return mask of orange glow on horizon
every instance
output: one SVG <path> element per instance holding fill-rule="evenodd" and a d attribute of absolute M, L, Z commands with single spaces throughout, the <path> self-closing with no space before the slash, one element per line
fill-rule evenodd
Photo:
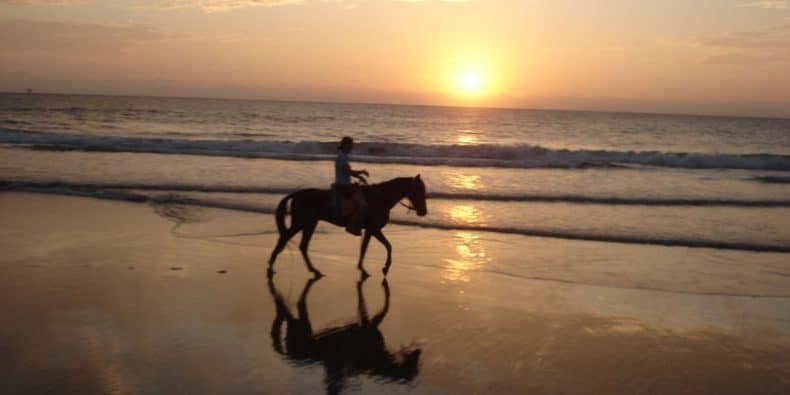
<path fill-rule="evenodd" d="M 609 111 L 746 115 L 790 117 L 790 73 L 786 73 L 790 60 L 779 46 L 787 41 L 787 11 L 762 1 L 721 2 L 689 2 L 687 7 L 641 2 L 578 2 L 572 8 L 561 2 L 407 1 L 307 1 L 149 0 L 144 7 L 132 2 L 30 0 L 1 2 L 0 9 L 9 14 L 2 26 L 4 59 L 0 82 L 4 91 L 23 91 L 157 96 L 214 97 L 238 99 L 405 104 L 470 107 L 540 108 Z M 677 23 L 704 15 L 723 14 L 730 16 L 688 26 Z M 607 15 L 619 15 L 617 26 L 602 22 Z"/>

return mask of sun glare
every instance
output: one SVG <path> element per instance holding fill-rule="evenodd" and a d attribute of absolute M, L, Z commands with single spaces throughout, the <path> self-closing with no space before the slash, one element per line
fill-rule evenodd
<path fill-rule="evenodd" d="M 456 105 L 466 106 L 470 105 L 477 106 L 483 106 L 488 105 L 501 96 L 505 74 L 501 66 L 501 60 L 505 55 L 498 53 L 495 48 L 475 49 L 475 44 L 469 44 L 468 48 L 453 48 L 449 49 L 445 58 L 443 68 L 437 71 L 437 76 L 441 75 L 443 88 L 448 96 L 448 101 Z"/>
<path fill-rule="evenodd" d="M 468 70 L 460 73 L 458 77 L 458 86 L 461 91 L 467 93 L 477 93 L 481 91 L 483 87 L 483 79 L 482 74 L 478 71 L 472 70 Z"/>

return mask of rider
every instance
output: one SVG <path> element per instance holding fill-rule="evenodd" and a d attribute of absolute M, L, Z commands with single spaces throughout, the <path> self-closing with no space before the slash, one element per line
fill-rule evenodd
<path fill-rule="evenodd" d="M 367 203 L 363 194 L 358 186 L 351 183 L 351 177 L 358 179 L 361 183 L 366 184 L 367 180 L 363 177 L 370 176 L 366 170 L 353 170 L 350 166 L 348 155 L 353 149 L 354 141 L 350 136 L 343 137 L 338 148 L 338 154 L 335 163 L 335 181 L 334 188 L 342 195 L 351 198 L 354 208 L 348 220 L 347 231 L 355 235 L 361 235 L 362 219 L 367 208 Z"/>

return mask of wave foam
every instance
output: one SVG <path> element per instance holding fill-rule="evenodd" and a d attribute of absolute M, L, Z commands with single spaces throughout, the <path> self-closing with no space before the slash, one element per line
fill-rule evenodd
<path fill-rule="evenodd" d="M 790 200 L 753 200 L 719 199 L 669 198 L 616 197 L 572 195 L 510 195 L 470 193 L 429 192 L 426 196 L 430 199 L 478 201 L 559 203 L 586 204 L 655 206 L 719 206 L 742 207 L 790 207 Z M 255 194 L 274 194 L 281 195 L 295 192 L 296 188 L 284 187 L 187 184 L 104 183 L 88 183 L 53 181 L 22 181 L 0 180 L 0 190 L 19 191 L 64 190 L 82 191 L 88 193 L 96 191 L 156 191 Z"/>
<path fill-rule="evenodd" d="M 772 244 L 696 239 L 649 237 L 634 235 L 596 234 L 574 231 L 536 229 L 532 228 L 523 228 L 449 224 L 401 219 L 392 219 L 390 223 L 408 226 L 447 230 L 477 231 L 572 240 L 606 242 L 668 246 L 672 247 L 705 248 L 761 252 L 790 253 L 790 246 Z M 216 201 L 208 199 L 184 197 L 175 194 L 153 197 L 129 191 L 82 188 L 56 187 L 43 185 L 12 183 L 0 183 L 0 189 L 89 197 L 105 199 L 166 204 L 192 205 L 266 214 L 274 214 L 275 208 L 271 206 L 238 202 Z"/>
<path fill-rule="evenodd" d="M 643 151 L 621 151 L 556 149 L 527 145 L 431 145 L 396 143 L 359 143 L 355 149 L 355 160 L 359 162 L 479 167 L 532 168 L 570 168 L 648 166 L 695 169 L 736 169 L 789 171 L 790 167 L 790 155 L 758 154 L 714 154 Z M 333 142 L 307 141 L 296 142 L 262 141 L 249 139 L 207 140 L 193 140 L 187 139 L 99 136 L 0 129 L 0 143 L 44 150 L 68 150 L 110 152 L 125 152 L 265 158 L 288 160 L 332 160 L 337 145 Z"/>

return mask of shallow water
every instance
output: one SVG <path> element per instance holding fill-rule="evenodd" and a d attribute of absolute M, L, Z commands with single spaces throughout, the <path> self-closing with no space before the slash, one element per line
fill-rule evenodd
<path fill-rule="evenodd" d="M 419 219 L 397 207 L 393 212 L 396 223 L 436 228 L 629 243 L 776 252 L 790 252 L 790 227 L 786 226 L 790 204 L 790 119 L 776 119 L 484 109 L 373 105 L 59 95 L 0 95 L 0 184 L 4 190 L 47 192 L 133 200 L 150 199 L 271 213 L 280 196 L 300 188 L 326 188 L 332 181 L 335 143 L 341 135 L 354 135 L 359 142 L 351 160 L 355 166 L 369 169 L 372 183 L 419 173 L 427 186 L 430 215 Z"/>

